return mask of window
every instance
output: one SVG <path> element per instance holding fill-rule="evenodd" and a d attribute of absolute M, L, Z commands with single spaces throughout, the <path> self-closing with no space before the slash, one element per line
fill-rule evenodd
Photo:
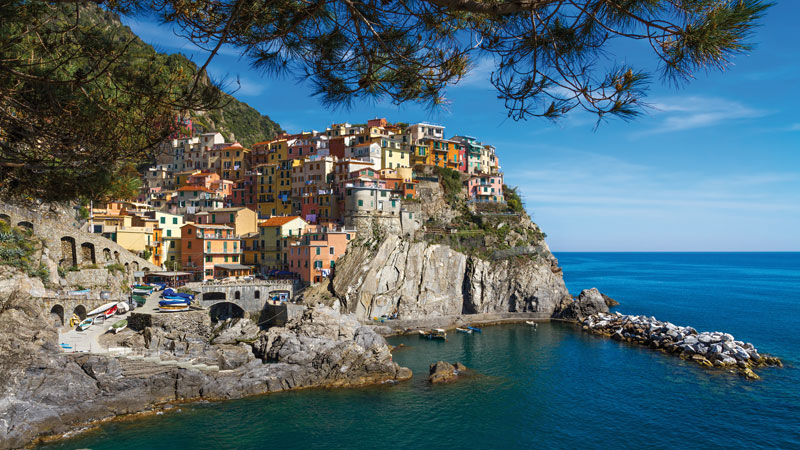
<path fill-rule="evenodd" d="M 167 237 L 171 237 L 171 230 L 169 229 L 167 229 L 166 232 Z"/>
<path fill-rule="evenodd" d="M 163 224 L 165 224 L 166 220 L 165 220 L 166 218 L 162 216 L 160 219 L 160 223 Z"/>
<path fill-rule="evenodd" d="M 178 224 L 178 219 L 179 218 L 175 217 L 172 219 L 172 223 L 174 224 Z"/>
<path fill-rule="evenodd" d="M 175 241 L 173 240 L 171 241 L 170 242 L 170 248 L 175 248 Z"/>
<path fill-rule="evenodd" d="M 238 262 L 238 256 L 233 256 L 232 259 L 233 262 Z"/>
<path fill-rule="evenodd" d="M 335 248 L 331 247 L 329 249 L 329 254 L 332 255 L 334 254 L 334 249 Z"/>
<path fill-rule="evenodd" d="M 318 246 L 316 249 L 316 255 L 320 255 L 320 249 Z"/>
<path fill-rule="evenodd" d="M 192 241 L 188 240 L 190 241 L 187 241 L 187 248 L 191 249 L 192 247 Z"/>
<path fill-rule="evenodd" d="M 224 256 L 224 262 L 226 262 L 227 264 L 228 260 L 228 256 Z"/>
<path fill-rule="evenodd" d="M 234 214 L 230 214 L 230 221 L 232 224 L 235 220 L 234 219 Z"/>
<path fill-rule="evenodd" d="M 359 207 L 363 206 L 363 200 L 358 200 L 358 206 L 361 206 Z"/>
<path fill-rule="evenodd" d="M 206 256 L 205 261 L 208 262 L 212 262 L 212 256 Z"/>
<path fill-rule="evenodd" d="M 170 257 L 170 261 L 175 261 L 175 256 L 173 255 L 171 256 Z"/>

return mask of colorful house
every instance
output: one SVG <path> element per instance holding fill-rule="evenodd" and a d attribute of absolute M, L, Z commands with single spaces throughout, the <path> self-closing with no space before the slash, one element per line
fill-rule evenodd
<path fill-rule="evenodd" d="M 259 225 L 260 266 L 262 273 L 284 269 L 284 261 L 282 261 L 282 251 L 284 239 L 292 236 L 296 237 L 302 235 L 308 225 L 300 216 L 285 216 L 283 217 L 272 217 Z"/>
<path fill-rule="evenodd" d="M 214 266 L 218 264 L 236 264 L 240 263 L 241 251 L 240 239 L 236 236 L 232 227 L 224 225 L 215 225 L 188 223 L 181 228 L 181 262 L 182 270 L 194 272 L 197 280 L 213 279 L 215 275 Z"/>
<path fill-rule="evenodd" d="M 345 254 L 349 243 L 355 236 L 355 230 L 327 230 L 321 227 L 321 231 L 305 234 L 296 242 L 292 243 L 284 248 L 283 252 L 288 263 L 287 270 L 298 274 L 301 280 L 310 284 L 317 283 L 330 276 L 335 268 L 336 260 Z"/>
<path fill-rule="evenodd" d="M 466 184 L 470 201 L 482 203 L 489 202 L 504 202 L 503 191 L 503 174 L 475 174 L 464 184 Z"/>

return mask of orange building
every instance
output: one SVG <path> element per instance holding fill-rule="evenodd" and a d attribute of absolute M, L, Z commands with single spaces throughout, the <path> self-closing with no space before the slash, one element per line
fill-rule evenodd
<path fill-rule="evenodd" d="M 283 249 L 284 258 L 288 263 L 287 270 L 298 274 L 303 281 L 310 284 L 319 282 L 324 278 L 329 277 L 334 269 L 336 260 L 344 254 L 350 241 L 355 238 L 355 230 L 330 231 L 318 226 L 319 231 L 306 234 L 300 237 L 298 241 L 290 244 Z"/>
<path fill-rule="evenodd" d="M 184 271 L 191 271 L 195 273 L 195 279 L 202 280 L 214 278 L 214 266 L 221 264 L 236 264 L 240 263 L 241 251 L 240 239 L 235 236 L 233 228 L 225 225 L 215 225 L 190 223 L 181 227 L 181 263 Z"/>

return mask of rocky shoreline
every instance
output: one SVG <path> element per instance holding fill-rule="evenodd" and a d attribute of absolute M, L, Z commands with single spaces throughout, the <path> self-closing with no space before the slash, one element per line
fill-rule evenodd
<path fill-rule="evenodd" d="M 160 361 L 92 354 L 65 354 L 60 351 L 48 326 L 24 336 L 15 331 L 31 326 L 30 318 L 38 312 L 26 301 L 0 311 L 0 333 L 3 337 L 4 357 L 0 364 L 0 448 L 19 448 L 45 436 L 61 436 L 115 417 L 151 410 L 162 405 L 201 400 L 231 399 L 279 391 L 321 387 L 350 387 L 410 379 L 411 371 L 395 364 L 384 338 L 352 317 L 324 307 L 310 309 L 286 326 L 260 330 L 249 320 L 242 320 L 223 330 L 205 325 L 208 315 L 198 311 L 196 319 L 161 323 L 141 332 L 127 331 L 127 336 L 119 336 L 136 347 L 143 338 L 151 350 L 157 350 L 161 357 Z M 211 371 L 181 366 L 177 358 L 216 362 L 221 370 Z"/>
<path fill-rule="evenodd" d="M 591 315 L 583 320 L 582 329 L 592 333 L 609 337 L 615 340 L 641 345 L 692 361 L 704 367 L 736 370 L 748 379 L 760 379 L 753 369 L 772 366 L 783 367 L 780 358 L 760 353 L 751 343 L 736 340 L 731 334 L 719 332 L 699 332 L 690 326 L 680 326 L 658 320 L 653 317 L 635 315 L 611 314 L 601 312 Z"/>

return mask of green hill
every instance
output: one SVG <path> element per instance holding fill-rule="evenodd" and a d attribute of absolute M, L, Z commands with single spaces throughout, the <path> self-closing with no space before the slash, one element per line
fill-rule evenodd
<path fill-rule="evenodd" d="M 223 107 L 217 110 L 205 111 L 194 111 L 190 113 L 195 128 L 203 132 L 219 131 L 227 138 L 232 132 L 237 141 L 246 147 L 250 146 L 254 143 L 274 138 L 277 134 L 283 131 L 280 125 L 247 104 L 228 94 L 224 94 Z M 134 46 L 140 47 L 139 51 L 159 53 L 164 56 L 163 62 L 172 70 L 186 70 L 192 72 L 197 71 L 197 66 L 182 54 L 167 54 L 158 52 L 151 46 L 138 38 L 130 28 L 122 24 L 118 16 L 114 13 L 91 7 L 95 10 L 92 15 L 96 21 L 108 24 L 108 31 L 113 33 L 123 40 L 135 39 Z"/>

